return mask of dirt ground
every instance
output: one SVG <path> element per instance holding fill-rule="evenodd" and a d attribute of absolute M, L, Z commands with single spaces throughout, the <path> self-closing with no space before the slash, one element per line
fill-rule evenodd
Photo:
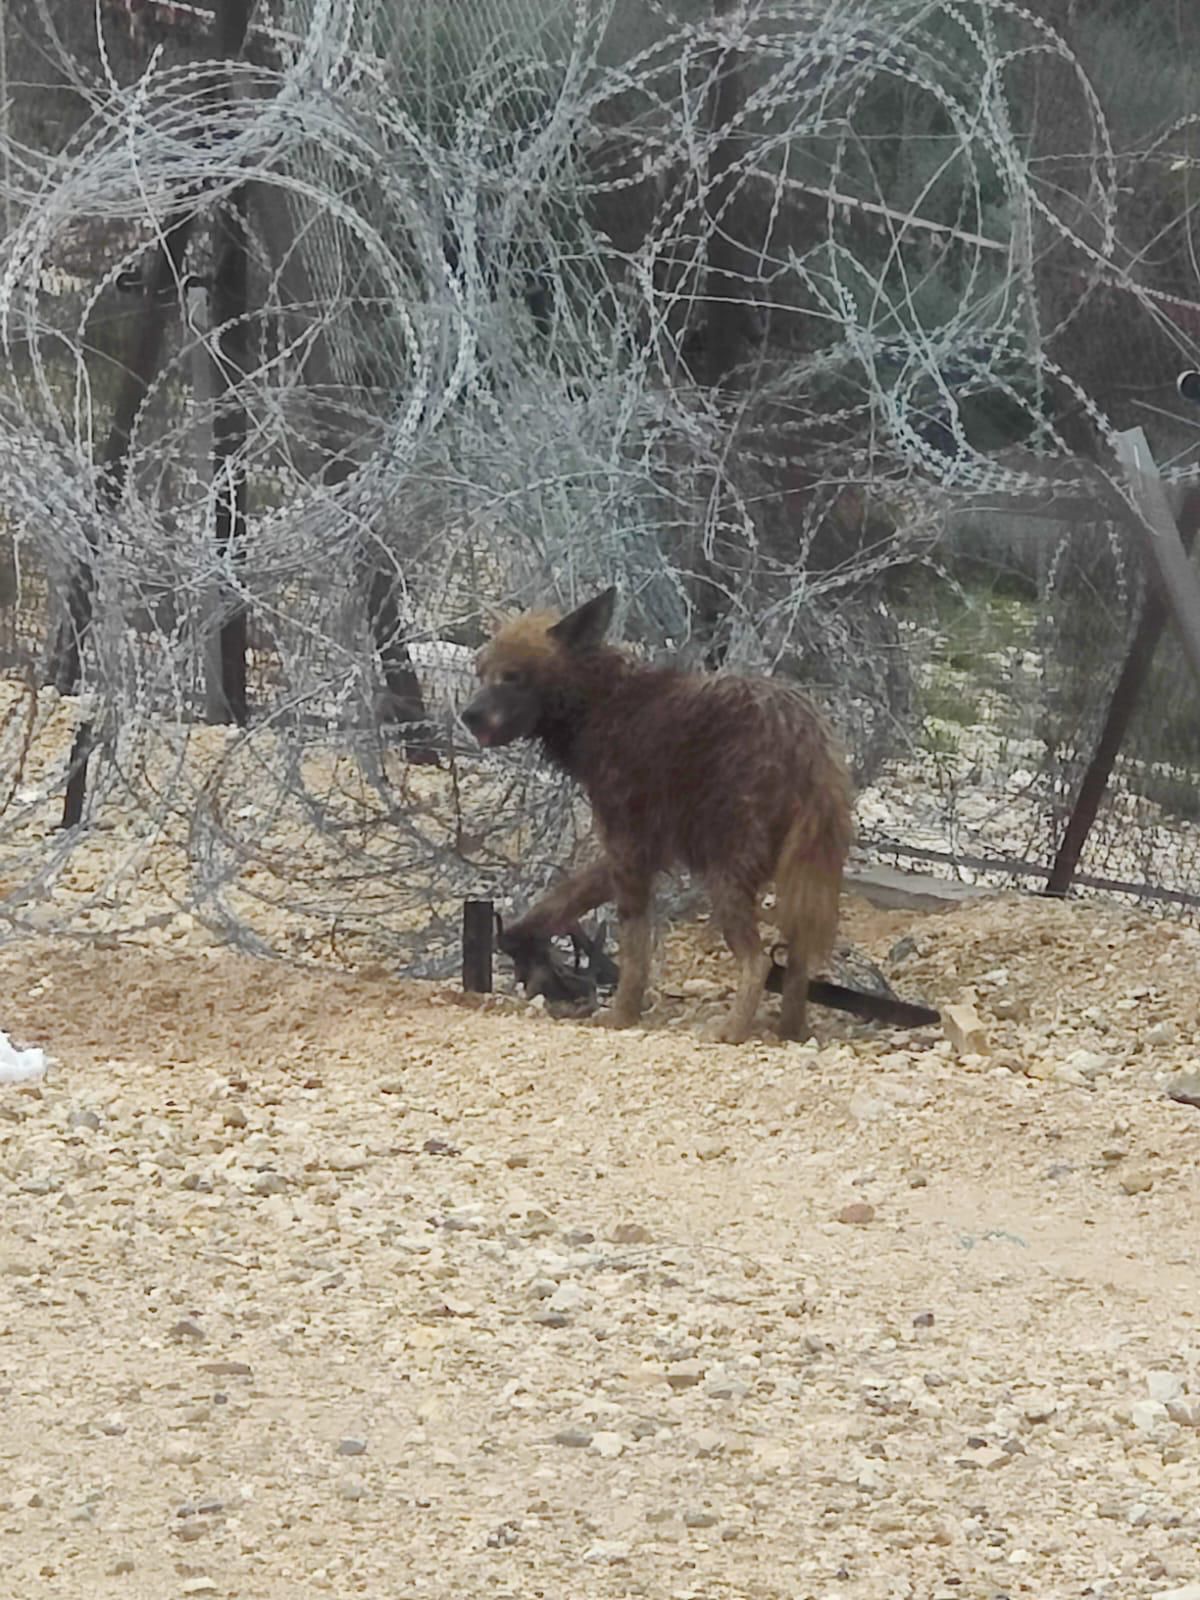
<path fill-rule="evenodd" d="M 725 988 L 729 968 L 689 929 L 669 939 L 658 1010 L 644 1030 L 616 1036 L 499 998 L 485 1005 L 374 974 L 256 963 L 194 940 L 167 951 L 30 942 L 0 953 L 4 1029 L 55 1058 L 42 1083 L 0 1089 L 0 1528 L 10 1594 L 82 1597 L 431 1595 L 980 1600 L 1019 1595 L 1135 1600 L 1200 1584 L 1200 1111 L 1164 1095 L 1171 1074 L 1196 1065 L 1200 932 L 1121 911 L 1001 897 L 926 916 L 848 906 L 847 930 L 906 994 L 948 1004 L 974 989 L 989 1053 L 958 1057 L 938 1032 L 890 1035 L 818 1011 L 816 1045 L 711 1046 L 697 1030 Z"/>

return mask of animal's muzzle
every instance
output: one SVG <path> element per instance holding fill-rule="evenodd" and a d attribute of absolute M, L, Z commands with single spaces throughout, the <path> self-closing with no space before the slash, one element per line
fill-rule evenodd
<path fill-rule="evenodd" d="M 500 729 L 500 720 L 494 708 L 476 698 L 461 711 L 461 721 L 482 747 L 496 742 Z"/>

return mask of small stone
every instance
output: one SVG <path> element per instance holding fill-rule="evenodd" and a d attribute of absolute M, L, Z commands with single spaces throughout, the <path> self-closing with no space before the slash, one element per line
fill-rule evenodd
<path fill-rule="evenodd" d="M 1166 1084 L 1166 1093 L 1173 1101 L 1200 1109 L 1200 1071 L 1188 1071 L 1176 1075 Z"/>
<path fill-rule="evenodd" d="M 1176 1033 L 1174 1025 L 1167 1021 L 1161 1021 L 1148 1028 L 1143 1036 L 1144 1043 L 1153 1047 L 1168 1046 L 1175 1042 Z"/>
<path fill-rule="evenodd" d="M 1076 1049 L 1066 1059 L 1066 1064 L 1074 1068 L 1086 1082 L 1094 1082 L 1096 1078 L 1110 1074 L 1112 1070 L 1112 1057 L 1086 1049 Z"/>
<path fill-rule="evenodd" d="M 62 1186 L 62 1180 L 50 1174 L 43 1174 L 21 1181 L 19 1185 L 21 1192 L 36 1196 L 46 1196 L 57 1192 Z"/>
<path fill-rule="evenodd" d="M 1032 1425 L 1039 1425 L 1047 1423 L 1056 1415 L 1058 1408 L 1056 1400 L 1050 1396 L 1032 1398 L 1027 1401 L 1023 1409 L 1023 1415 L 1026 1422 Z"/>
<path fill-rule="evenodd" d="M 679 1392 L 698 1385 L 704 1378 L 706 1370 L 704 1364 L 697 1360 L 690 1359 L 678 1362 L 669 1367 L 664 1375 L 667 1383 L 674 1391 Z"/>
<path fill-rule="evenodd" d="M 192 1519 L 184 1521 L 172 1529 L 173 1536 L 184 1543 L 195 1542 L 205 1537 L 209 1529 L 207 1525 L 196 1520 Z"/>
<path fill-rule="evenodd" d="M 566 1231 L 563 1236 L 564 1243 L 571 1248 L 582 1248 L 595 1242 L 595 1233 L 585 1228 L 571 1228 Z"/>
<path fill-rule="evenodd" d="M 970 1001 L 964 1001 L 944 1007 L 941 1016 L 943 1032 L 958 1056 L 987 1056 L 991 1051 L 985 1024 Z"/>
<path fill-rule="evenodd" d="M 200 1342 L 205 1340 L 207 1336 L 200 1324 L 194 1318 L 184 1318 L 175 1322 L 169 1330 L 169 1336 L 174 1339 Z"/>
<path fill-rule="evenodd" d="M 611 1236 L 612 1243 L 620 1245 L 650 1244 L 654 1238 L 651 1233 L 645 1226 L 636 1222 L 622 1222 L 615 1227 Z"/>
<path fill-rule="evenodd" d="M 288 1180 L 281 1174 L 272 1170 L 268 1170 L 257 1175 L 251 1186 L 253 1193 L 262 1196 L 267 1196 L 285 1193 L 290 1186 Z"/>
<path fill-rule="evenodd" d="M 995 1053 L 992 1058 L 994 1069 L 1001 1069 L 1015 1076 L 1027 1075 L 1026 1063 L 1020 1055 L 1011 1050 L 1002 1050 Z"/>
<path fill-rule="evenodd" d="M 570 1448 L 577 1448 L 581 1449 L 589 1447 L 592 1441 L 593 1435 L 588 1431 L 576 1428 L 567 1428 L 557 1432 L 552 1436 L 554 1443 Z"/>
<path fill-rule="evenodd" d="M 1170 1420 L 1181 1426 L 1192 1428 L 1200 1428 L 1200 1401 L 1193 1400 L 1173 1399 L 1165 1402 L 1168 1416 Z"/>
<path fill-rule="evenodd" d="M 610 1431 L 600 1431 L 591 1436 L 590 1449 L 605 1459 L 616 1459 L 624 1452 L 624 1442 L 618 1433 Z"/>
<path fill-rule="evenodd" d="M 197 1576 L 183 1581 L 180 1591 L 184 1596 L 213 1594 L 217 1592 L 218 1587 L 215 1581 L 209 1577 L 203 1576 Z"/>
<path fill-rule="evenodd" d="M 977 1466 L 985 1470 L 996 1470 L 1009 1466 L 1013 1458 L 1001 1448 L 989 1444 L 974 1451 L 972 1459 Z"/>
<path fill-rule="evenodd" d="M 630 1557 L 630 1548 L 627 1544 L 615 1541 L 602 1541 L 588 1548 L 584 1553 L 583 1559 L 586 1563 L 600 1565 L 614 1565 L 627 1563 Z"/>
<path fill-rule="evenodd" d="M 348 1436 L 341 1439 L 338 1444 L 336 1450 L 337 1456 L 349 1457 L 364 1455 L 367 1449 L 366 1441 L 358 1437 Z"/>
<path fill-rule="evenodd" d="M 85 1129 L 91 1131 L 97 1130 L 101 1125 L 101 1120 L 99 1116 L 94 1110 L 87 1108 L 73 1110 L 68 1116 L 68 1127 L 72 1129 Z"/>
<path fill-rule="evenodd" d="M 1143 1168 L 1131 1168 L 1122 1173 L 1119 1181 L 1121 1189 L 1128 1195 L 1134 1195 L 1149 1191 L 1153 1186 L 1154 1179 L 1152 1174 Z"/>
<path fill-rule="evenodd" d="M 998 997 L 991 1001 L 991 1011 L 998 1020 L 1024 1022 L 1030 1019 L 1030 1005 L 1027 999 L 1020 996 L 1007 995 Z"/>
<path fill-rule="evenodd" d="M 565 1312 L 548 1310 L 536 1314 L 532 1319 L 535 1324 L 553 1329 L 560 1329 L 569 1326 L 571 1320 Z"/>
<path fill-rule="evenodd" d="M 364 1498 L 366 1491 L 366 1486 L 362 1479 L 356 1476 L 347 1476 L 338 1483 L 338 1494 L 342 1499 L 352 1502 L 356 1502 Z"/>
<path fill-rule="evenodd" d="M 924 1311 L 914 1316 L 912 1320 L 912 1324 L 914 1328 L 928 1328 L 934 1325 L 935 1318 L 933 1311 Z"/>
<path fill-rule="evenodd" d="M 1075 1087 L 1092 1087 L 1092 1082 L 1071 1062 L 1066 1060 L 1053 1062 L 1052 1073 L 1053 1081 Z"/>
<path fill-rule="evenodd" d="M 864 1087 L 858 1087 L 851 1096 L 848 1105 L 849 1112 L 857 1123 L 867 1123 L 880 1120 L 896 1114 L 897 1107 L 894 1102 L 870 1091 Z"/>
<path fill-rule="evenodd" d="M 349 1148 L 341 1148 L 328 1152 L 323 1163 L 328 1170 L 336 1172 L 353 1172 L 363 1170 L 368 1164 L 368 1159 L 362 1152 Z"/>
<path fill-rule="evenodd" d="M 247 1125 L 246 1113 L 241 1106 L 235 1104 L 227 1107 L 224 1112 L 222 1120 L 225 1127 L 232 1129 L 244 1129 Z"/>
<path fill-rule="evenodd" d="M 685 1513 L 683 1519 L 685 1527 L 696 1529 L 706 1529 L 716 1526 L 720 1520 L 719 1516 L 709 1510 L 698 1510 Z"/>
<path fill-rule="evenodd" d="M 486 1548 L 493 1549 L 510 1548 L 520 1542 L 521 1532 L 519 1525 L 511 1520 L 501 1524 L 487 1535 Z"/>
<path fill-rule="evenodd" d="M 113 1576 L 127 1575 L 135 1570 L 135 1563 L 130 1557 L 121 1557 L 107 1571 L 106 1575 Z"/>
<path fill-rule="evenodd" d="M 201 1364 L 201 1370 L 212 1375 L 222 1377 L 251 1377 L 254 1370 L 248 1362 L 226 1359 Z"/>
<path fill-rule="evenodd" d="M 837 1214 L 838 1222 L 849 1225 L 865 1225 L 874 1220 L 876 1214 L 873 1206 L 866 1202 L 858 1201 L 847 1204 Z"/>
<path fill-rule="evenodd" d="M 714 1400 L 739 1400 L 745 1398 L 749 1391 L 749 1387 L 744 1381 L 726 1374 L 721 1374 L 710 1377 L 705 1386 L 705 1393 Z"/>
<path fill-rule="evenodd" d="M 704 1138 L 697 1141 L 695 1151 L 697 1158 L 702 1161 L 709 1161 L 718 1159 L 726 1154 L 728 1147 L 727 1142 L 716 1138 Z"/>
<path fill-rule="evenodd" d="M 702 1459 L 713 1458 L 723 1454 L 725 1446 L 725 1437 L 717 1429 L 701 1428 L 692 1436 L 692 1443 L 696 1456 Z"/>

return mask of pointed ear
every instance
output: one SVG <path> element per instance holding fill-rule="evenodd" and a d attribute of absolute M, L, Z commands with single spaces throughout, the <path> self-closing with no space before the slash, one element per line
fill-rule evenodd
<path fill-rule="evenodd" d="M 563 618 L 548 630 L 550 636 L 571 652 L 581 652 L 597 648 L 602 644 L 613 617 L 616 595 L 616 587 L 610 587 Z"/>
<path fill-rule="evenodd" d="M 479 615 L 481 623 L 488 625 L 494 633 L 510 619 L 513 614 L 500 606 L 485 600 L 479 603 Z"/>

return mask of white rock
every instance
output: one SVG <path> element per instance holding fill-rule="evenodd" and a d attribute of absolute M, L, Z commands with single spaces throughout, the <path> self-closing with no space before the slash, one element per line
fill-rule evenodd
<path fill-rule="evenodd" d="M 604 1565 L 623 1564 L 629 1560 L 630 1548 L 628 1544 L 616 1541 L 603 1541 L 591 1546 L 584 1554 L 583 1559 L 587 1564 Z"/>
<path fill-rule="evenodd" d="M 986 1027 L 970 1000 L 966 999 L 943 1009 L 941 1016 L 943 1031 L 955 1052 L 960 1056 L 982 1056 L 988 1054 L 990 1049 Z"/>
<path fill-rule="evenodd" d="M 1151 1400 L 1161 1402 L 1165 1405 L 1170 1402 L 1181 1398 L 1184 1392 L 1184 1384 L 1179 1377 L 1169 1371 L 1155 1370 L 1147 1374 L 1147 1391 Z"/>
<path fill-rule="evenodd" d="M 1085 1081 L 1092 1082 L 1098 1077 L 1112 1073 L 1113 1064 L 1110 1056 L 1086 1049 L 1076 1049 L 1066 1059 L 1066 1064 L 1074 1068 Z"/>
<path fill-rule="evenodd" d="M 577 1283 L 567 1282 L 558 1286 L 548 1301 L 548 1309 L 554 1311 L 571 1312 L 580 1308 L 586 1302 L 586 1295 Z"/>
<path fill-rule="evenodd" d="M 1151 1399 L 1137 1402 L 1130 1409 L 1130 1420 L 1135 1428 L 1143 1432 L 1153 1432 L 1168 1419 L 1167 1407 L 1160 1401 Z"/>

